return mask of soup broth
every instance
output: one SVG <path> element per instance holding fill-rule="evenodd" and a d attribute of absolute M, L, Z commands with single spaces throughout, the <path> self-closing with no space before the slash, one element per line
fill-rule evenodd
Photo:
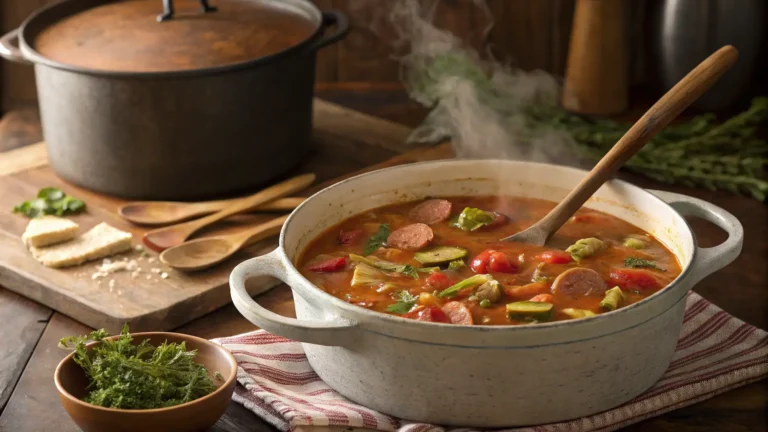
<path fill-rule="evenodd" d="M 553 202 L 530 198 L 485 196 L 481 197 L 448 197 L 383 206 L 352 217 L 326 230 L 309 244 L 297 261 L 297 268 L 311 282 L 328 293 L 357 306 L 417 320 L 468 325 L 515 325 L 590 317 L 632 304 L 664 288 L 680 274 L 681 268 L 674 255 L 659 241 L 635 226 L 605 213 L 582 208 L 542 247 L 498 240 L 523 230 L 539 220 L 555 206 Z"/>

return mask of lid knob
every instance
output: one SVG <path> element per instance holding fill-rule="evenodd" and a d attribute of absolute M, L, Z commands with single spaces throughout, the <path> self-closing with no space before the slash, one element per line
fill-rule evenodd
<path fill-rule="evenodd" d="M 173 0 L 163 0 L 163 6 L 164 12 L 157 17 L 157 21 L 161 22 L 172 19 L 174 14 Z M 217 8 L 208 4 L 208 0 L 200 0 L 201 5 L 204 13 L 213 12 L 217 10 Z"/>

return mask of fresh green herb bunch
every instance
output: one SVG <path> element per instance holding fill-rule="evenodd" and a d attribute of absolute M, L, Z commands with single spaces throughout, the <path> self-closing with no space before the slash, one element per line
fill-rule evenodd
<path fill-rule="evenodd" d="M 164 343 L 156 347 L 150 344 L 148 339 L 134 345 L 127 325 L 122 328 L 120 336 L 113 340 L 105 339 L 110 335 L 103 329 L 93 332 L 87 336 L 75 336 L 61 339 L 60 346 L 75 349 L 74 361 L 83 368 L 90 383 L 88 387 L 90 391 L 83 401 L 93 404 L 109 408 L 128 409 L 147 409 L 168 407 L 192 401 L 212 392 L 215 388 L 206 368 L 194 361 L 197 350 L 186 351 L 185 343 Z M 89 340 L 98 341 L 90 350 L 86 350 L 86 344 Z"/>
<path fill-rule="evenodd" d="M 629 128 L 629 124 L 601 118 L 578 115 L 567 111 L 557 104 L 556 92 L 545 86 L 539 91 L 530 90 L 527 99 L 520 98 L 509 88 L 522 87 L 524 72 L 502 72 L 503 79 L 485 73 L 489 68 L 468 51 L 457 46 L 442 53 L 425 55 L 404 73 L 412 99 L 432 109 L 425 121 L 411 136 L 411 141 L 432 141 L 453 136 L 452 126 L 444 123 L 445 117 L 441 101 L 449 100 L 457 80 L 470 83 L 479 103 L 495 112 L 521 138 L 530 142 L 552 131 L 564 132 L 576 150 L 591 159 L 599 160 Z M 768 98 L 758 97 L 753 100 L 749 109 L 720 123 L 710 114 L 698 116 L 689 121 L 668 127 L 656 136 L 625 165 L 626 169 L 662 182 L 747 194 L 764 202 L 768 194 L 768 144 L 755 136 L 757 125 L 768 117 Z"/>
<path fill-rule="evenodd" d="M 52 187 L 41 188 L 36 199 L 30 200 L 17 205 L 13 208 L 13 212 L 18 213 L 22 213 L 28 217 L 33 218 L 44 215 L 52 215 L 61 216 L 67 213 L 75 214 L 84 210 L 86 206 L 83 201 L 67 195 L 60 189 Z"/>

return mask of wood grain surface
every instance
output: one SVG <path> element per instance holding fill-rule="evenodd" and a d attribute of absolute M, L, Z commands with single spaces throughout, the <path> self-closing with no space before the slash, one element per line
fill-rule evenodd
<path fill-rule="evenodd" d="M 746 197 L 679 186 L 663 185 L 636 175 L 620 174 L 622 178 L 642 187 L 662 189 L 695 196 L 717 204 L 734 214 L 745 227 L 746 237 L 742 255 L 731 265 L 707 278 L 697 285 L 695 290 L 736 317 L 762 328 L 768 328 L 768 267 L 763 263 L 768 252 L 768 206 Z M 0 353 L 21 344 L 37 345 L 21 379 L 17 375 L 13 380 L 18 382 L 4 411 L 0 403 L 0 431 L 33 432 L 52 430 L 67 432 L 78 430 L 65 414 L 52 388 L 52 373 L 56 362 L 67 353 L 54 348 L 57 337 L 87 330 L 71 320 L 58 314 L 53 314 L 54 318 L 47 325 L 45 338 L 36 343 L 42 332 L 23 332 L 22 341 L 8 338 L 4 330 L 0 330 Z M 695 432 L 716 431 L 768 431 L 768 379 L 724 393 L 705 401 L 646 420 L 623 429 L 629 431 Z M 423 119 L 424 111 L 408 103 L 401 89 L 386 85 L 361 83 L 335 86 L 321 86 L 320 95 L 352 108 L 414 126 Z M 254 326 L 239 315 L 231 304 L 176 329 L 180 332 L 211 338 L 237 334 L 253 330 Z M 323 160 L 334 165 L 327 172 L 348 173 L 385 160 L 394 154 L 380 148 L 372 150 L 365 147 L 339 144 L 320 151 Z M 212 431 L 222 432 L 271 431 L 276 430 L 234 402 Z M 293 316 L 293 303 L 290 289 L 282 285 L 256 298 L 261 304 L 285 316 Z M 725 234 L 712 224 L 693 218 L 691 223 L 701 246 L 706 247 L 721 243 Z M 398 156 L 397 161 L 406 162 L 447 157 L 451 150 L 445 147 L 434 147 L 417 153 Z M 22 307 L 10 307 L 10 315 L 0 315 L 7 327 L 15 327 Z M 29 129 L 35 137 L 34 125 L 8 127 L 4 118 L 0 123 L 0 131 Z M 0 152 L 7 146 L 5 138 L 0 132 Z M 51 311 L 40 305 L 41 319 Z M 345 156 L 350 151 L 355 153 L 354 157 Z M 26 144 L 38 140 L 28 138 Z M 637 109 L 640 114 L 646 107 Z M 0 297 L 1 303 L 8 297 Z"/>
<path fill-rule="evenodd" d="M 126 322 L 135 331 L 172 329 L 214 310 L 230 302 L 227 283 L 229 274 L 234 266 L 245 259 L 271 251 L 276 245 L 276 238 L 265 240 L 243 250 L 220 265 L 205 271 L 188 273 L 173 270 L 159 263 L 156 254 L 147 250 L 148 258 L 135 250 L 116 259 L 135 259 L 143 271 L 136 277 L 129 271 L 117 272 L 103 279 L 91 279 L 101 260 L 66 269 L 51 269 L 43 266 L 33 259 L 19 239 L 27 223 L 26 217 L 2 211 L 0 215 L 0 248 L 6 252 L 0 261 L 0 284 L 12 290 L 91 326 L 115 332 Z M 341 155 L 360 156 L 354 147 L 362 147 L 379 152 L 385 157 L 403 149 L 407 128 L 324 102 L 315 103 L 315 155 L 299 168 L 297 172 L 318 172 L 318 180 L 328 180 L 341 173 L 332 171 Z M 88 212 L 71 217 L 81 226 L 82 232 L 102 222 L 132 233 L 136 245 L 148 229 L 128 223 L 116 214 L 117 207 L 126 201 L 95 193 L 61 181 L 45 163 L 45 153 L 39 144 L 7 152 L 0 163 L 0 173 L 11 173 L 0 177 L 0 208 L 7 209 L 36 195 L 37 190 L 49 186 L 58 187 L 88 203 Z M 236 233 L 275 216 L 269 214 L 236 216 L 203 230 L 200 236 Z M 255 295 L 275 285 L 277 280 L 265 277 L 249 284 L 249 290 Z M 325 159 L 323 154 L 333 154 L 337 160 L 333 163 Z M 151 271 L 167 273 L 165 278 Z M 14 173 L 22 166 L 32 167 Z M 346 152 L 338 148 L 349 148 Z"/>

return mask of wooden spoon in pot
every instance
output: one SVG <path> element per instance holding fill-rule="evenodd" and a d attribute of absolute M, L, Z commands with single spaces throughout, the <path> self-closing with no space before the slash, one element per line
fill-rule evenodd
<path fill-rule="evenodd" d="M 618 169 L 693 102 L 709 89 L 738 60 L 738 51 L 732 46 L 728 45 L 719 49 L 690 72 L 672 88 L 638 120 L 597 164 L 575 189 L 570 192 L 556 207 L 540 220 L 527 229 L 501 240 L 543 246 L 552 234 L 560 228 Z"/>
<path fill-rule="evenodd" d="M 133 223 L 143 225 L 164 225 L 176 223 L 217 212 L 237 202 L 243 198 L 233 198 L 235 199 L 201 202 L 146 201 L 131 202 L 118 208 L 118 214 L 125 219 Z M 297 196 L 278 199 L 258 206 L 253 210 L 262 212 L 273 211 L 292 211 L 306 199 Z"/>
<path fill-rule="evenodd" d="M 303 174 L 295 177 L 265 189 L 249 197 L 241 199 L 221 211 L 199 219 L 150 231 L 143 236 L 142 240 L 145 245 L 155 251 L 160 252 L 171 247 L 181 244 L 195 232 L 209 225 L 233 215 L 249 211 L 258 206 L 268 202 L 299 191 L 309 186 L 316 178 L 315 174 Z"/>
<path fill-rule="evenodd" d="M 287 215 L 256 226 L 244 232 L 214 237 L 209 237 L 192 240 L 165 250 L 159 255 L 159 259 L 167 265 L 176 269 L 186 271 L 195 271 L 208 268 L 225 260 L 242 248 L 250 245 L 279 233 L 283 224 L 288 217 Z"/>

